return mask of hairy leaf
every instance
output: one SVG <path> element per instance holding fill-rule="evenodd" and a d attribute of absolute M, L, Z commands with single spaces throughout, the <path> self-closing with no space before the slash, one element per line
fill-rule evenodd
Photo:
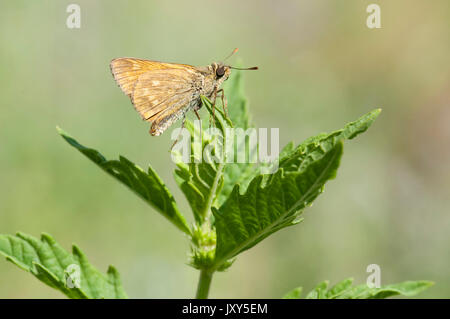
<path fill-rule="evenodd" d="M 194 155 L 194 149 L 197 149 L 197 155 L 204 152 L 206 147 L 214 142 L 209 135 L 205 133 L 207 126 L 202 124 L 203 130 L 201 134 L 191 121 L 186 120 L 186 127 L 192 135 L 202 136 L 202 145 L 194 144 L 195 140 L 193 139 L 191 145 L 191 150 L 190 163 L 183 163 L 181 157 L 178 157 L 175 178 L 186 197 L 190 205 L 197 223 L 201 223 L 205 215 L 208 214 L 212 206 L 220 206 L 225 200 L 231 192 L 233 187 L 237 183 L 244 183 L 249 180 L 254 174 L 255 169 L 253 163 L 243 163 L 227 162 L 225 166 L 213 161 L 208 162 L 206 157 L 196 163 L 196 158 Z M 227 118 L 222 110 L 222 103 L 218 97 L 216 102 L 215 111 L 216 126 L 223 140 L 227 138 L 225 129 L 230 128 L 246 130 L 252 126 L 249 118 L 248 103 L 243 91 L 242 72 L 235 72 L 226 82 L 224 87 L 226 98 L 228 102 L 227 113 L 229 117 Z M 203 104 L 211 116 L 212 114 L 212 104 L 207 98 L 202 97 Z M 236 154 L 242 145 L 242 141 L 234 141 L 234 151 Z M 220 154 L 214 154 L 212 155 L 223 156 L 223 147 Z"/>
<path fill-rule="evenodd" d="M 432 286 L 434 282 L 426 281 L 405 281 L 405 282 L 383 286 L 379 288 L 370 288 L 365 284 L 360 285 L 347 290 L 338 296 L 337 298 L 342 299 L 382 299 L 397 295 L 402 295 L 410 297 L 416 295 Z"/>
<path fill-rule="evenodd" d="M 8 235 L 0 235 L 0 254 L 4 255 L 6 259 L 23 269 L 30 272 L 40 280 L 49 286 L 60 291 L 68 297 L 73 299 L 102 298 L 112 299 L 121 298 L 128 298 L 122 287 L 119 275 L 116 269 L 111 266 L 108 268 L 107 275 L 101 273 L 90 264 L 85 256 L 78 247 L 74 245 L 72 255 L 66 251 L 48 234 L 42 234 L 40 240 L 31 236 L 19 232 L 16 236 Z M 76 277 L 80 278 L 77 285 Z M 73 273 L 78 271 L 78 275 Z"/>
<path fill-rule="evenodd" d="M 236 71 L 225 84 L 224 88 L 228 101 L 228 114 L 235 130 L 240 129 L 245 131 L 254 127 L 250 119 L 249 110 L 249 103 L 244 93 L 243 84 L 243 72 Z M 218 199 L 218 205 L 220 206 L 227 199 L 235 184 L 241 184 L 241 187 L 246 187 L 254 175 L 257 170 L 255 163 L 240 163 L 235 162 L 227 164 L 224 170 L 224 184 Z M 245 148 L 245 141 L 236 140 L 234 149 L 235 153 Z"/>
<path fill-rule="evenodd" d="M 162 181 L 153 169 L 149 166 L 147 173 L 138 166 L 121 155 L 118 160 L 108 160 L 95 149 L 88 148 L 80 144 L 73 138 L 59 128 L 57 128 L 60 135 L 72 146 L 82 153 L 106 172 L 125 185 L 136 194 L 158 211 L 182 231 L 189 235 L 192 233 L 184 217 L 179 210 L 176 204 L 175 199 Z"/>
<path fill-rule="evenodd" d="M 226 121 L 222 112 L 216 106 L 215 115 L 215 127 L 208 130 L 195 125 L 187 119 L 185 125 L 191 135 L 190 154 L 188 163 L 184 162 L 180 153 L 174 153 L 177 167 L 175 171 L 175 180 L 185 195 L 190 205 L 197 223 L 201 224 L 210 213 L 210 209 L 215 203 L 222 187 L 224 182 L 223 171 L 225 166 L 223 156 L 223 147 L 226 137 L 226 127 L 230 127 Z M 202 103 L 212 115 L 212 108 L 211 101 L 202 96 Z"/>
<path fill-rule="evenodd" d="M 340 157 L 342 153 L 342 144 L 339 142 L 331 148 L 326 150 L 324 156 L 309 166 L 307 170 L 297 173 L 284 172 L 282 168 L 270 178 L 269 183 L 264 183 L 265 175 L 260 175 L 252 180 L 245 193 L 240 195 L 238 184 L 234 189 L 227 201 L 218 209 L 214 211 L 216 222 L 217 241 L 216 257 L 218 265 L 243 251 L 250 248 L 269 235 L 282 228 L 298 223 L 298 212 L 310 204 L 320 193 L 326 181 L 333 178 L 339 165 Z"/>
<path fill-rule="evenodd" d="M 429 281 L 408 281 L 396 284 L 387 285 L 379 288 L 371 288 L 364 284 L 352 287 L 353 278 L 349 278 L 338 283 L 330 289 L 327 289 L 328 283 L 327 281 L 322 282 L 316 286 L 313 290 L 306 295 L 305 299 L 382 299 L 397 295 L 401 295 L 409 297 L 416 295 L 427 289 L 433 285 L 433 283 Z M 300 299 L 302 288 L 298 287 L 285 295 L 283 298 L 294 299 Z"/>
<path fill-rule="evenodd" d="M 321 134 L 307 140 L 294 149 L 290 144 L 283 150 L 278 171 L 271 175 L 258 175 L 250 183 L 247 189 L 242 194 L 239 184 L 235 186 L 229 197 L 219 209 L 213 209 L 216 223 L 217 242 L 215 267 L 217 267 L 227 260 L 248 249 L 279 229 L 298 223 L 300 214 L 323 190 L 324 184 L 335 177 L 342 152 L 342 139 L 352 138 L 367 129 L 379 113 L 378 109 L 347 125 L 343 129 L 330 134 Z"/>

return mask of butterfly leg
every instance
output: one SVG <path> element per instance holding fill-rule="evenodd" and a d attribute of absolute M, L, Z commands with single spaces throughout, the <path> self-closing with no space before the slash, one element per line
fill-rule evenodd
<path fill-rule="evenodd" d="M 202 102 L 200 98 L 197 106 L 193 108 L 193 110 L 196 115 L 196 116 L 200 123 L 200 136 L 202 136 L 202 121 L 198 113 L 198 111 L 202 106 Z"/>
<path fill-rule="evenodd" d="M 216 87 L 213 93 L 212 110 L 212 116 L 210 116 L 210 125 L 208 126 L 211 126 L 211 122 L 214 127 L 215 125 L 215 107 L 217 96 L 218 91 Z"/>
<path fill-rule="evenodd" d="M 218 93 L 220 92 L 221 93 L 221 97 L 222 105 L 224 112 L 226 118 L 229 118 L 228 114 L 227 105 L 227 101 L 226 97 L 224 93 L 224 89 L 220 89 L 219 91 L 218 89 Z"/>
<path fill-rule="evenodd" d="M 199 121 L 200 125 L 200 136 L 202 139 L 203 134 L 202 136 L 202 122 L 200 117 L 198 113 L 198 109 L 195 108 L 193 109 Z M 200 108 L 201 106 L 201 101 L 200 103 Z"/>
<path fill-rule="evenodd" d="M 198 113 L 197 109 L 194 109 L 194 111 L 199 121 L 201 121 L 201 119 Z"/>
<path fill-rule="evenodd" d="M 179 132 L 176 139 L 172 145 L 169 151 L 172 151 L 173 148 L 177 143 L 178 142 L 183 129 L 184 129 L 186 117 L 186 115 L 184 115 L 182 122 L 182 124 Z M 196 109 L 195 112 L 197 115 L 198 116 Z"/>

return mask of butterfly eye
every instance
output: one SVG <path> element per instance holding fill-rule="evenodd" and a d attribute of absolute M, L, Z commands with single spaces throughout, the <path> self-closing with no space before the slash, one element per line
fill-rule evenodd
<path fill-rule="evenodd" d="M 217 68 L 216 73 L 217 77 L 222 77 L 224 75 L 225 71 L 224 66 L 221 66 Z"/>

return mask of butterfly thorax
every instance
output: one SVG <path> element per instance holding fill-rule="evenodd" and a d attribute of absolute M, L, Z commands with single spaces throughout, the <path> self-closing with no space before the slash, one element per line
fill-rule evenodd
<path fill-rule="evenodd" d="M 198 99 L 200 99 L 200 95 L 203 95 L 210 99 L 213 98 L 214 93 L 218 91 L 222 85 L 228 78 L 230 76 L 231 70 L 220 62 L 214 62 L 210 64 L 211 65 L 196 68 L 201 76 L 201 80 L 197 83 L 193 82 L 199 86 L 198 94 Z M 224 71 L 218 75 L 217 71 Z"/>

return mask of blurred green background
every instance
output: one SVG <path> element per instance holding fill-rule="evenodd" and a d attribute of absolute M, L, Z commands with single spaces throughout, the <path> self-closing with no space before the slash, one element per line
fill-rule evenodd
<path fill-rule="evenodd" d="M 148 135 L 149 124 L 142 122 L 128 99 L 114 83 L 108 65 L 111 58 L 129 56 L 196 65 L 205 65 L 221 59 L 237 46 L 245 66 L 259 65 L 260 71 L 245 73 L 246 90 L 254 121 L 258 127 L 280 127 L 281 146 L 292 140 L 297 142 L 323 131 L 331 131 L 377 107 L 383 108 L 383 113 L 367 133 L 347 143 L 337 179 L 328 183 L 325 192 L 305 214 L 303 224 L 280 231 L 240 256 L 228 272 L 215 275 L 210 297 L 274 298 L 297 286 L 309 289 L 325 278 L 333 282 L 352 276 L 360 284 L 367 279 L 366 267 L 373 263 L 381 266 L 383 284 L 409 280 L 429 279 L 437 282 L 422 297 L 450 297 L 450 214 L 450 77 L 449 58 L 450 54 L 449 1 L 360 1 L 311 0 L 307 1 L 76 1 L 81 7 L 81 29 L 68 29 L 66 8 L 72 1 L 1 1 L 0 50 L 0 233 L 14 233 L 19 230 L 37 236 L 43 231 L 51 234 L 68 250 L 73 242 L 80 246 L 94 265 L 104 272 L 110 263 L 118 267 L 128 296 L 138 298 L 191 298 L 194 294 L 199 273 L 187 265 L 188 240 L 165 219 L 68 145 L 56 133 L 55 126 L 59 125 L 82 143 L 98 149 L 110 159 L 122 154 L 144 167 L 150 162 L 174 194 L 185 215 L 192 221 L 191 211 L 171 176 L 174 166 L 169 157 L 170 133 L 157 138 Z M 0 298 L 58 298 L 63 296 L 3 259 L 0 263 Z M 368 29 L 366 8 L 371 2 L 381 5 L 381 29 Z"/>

